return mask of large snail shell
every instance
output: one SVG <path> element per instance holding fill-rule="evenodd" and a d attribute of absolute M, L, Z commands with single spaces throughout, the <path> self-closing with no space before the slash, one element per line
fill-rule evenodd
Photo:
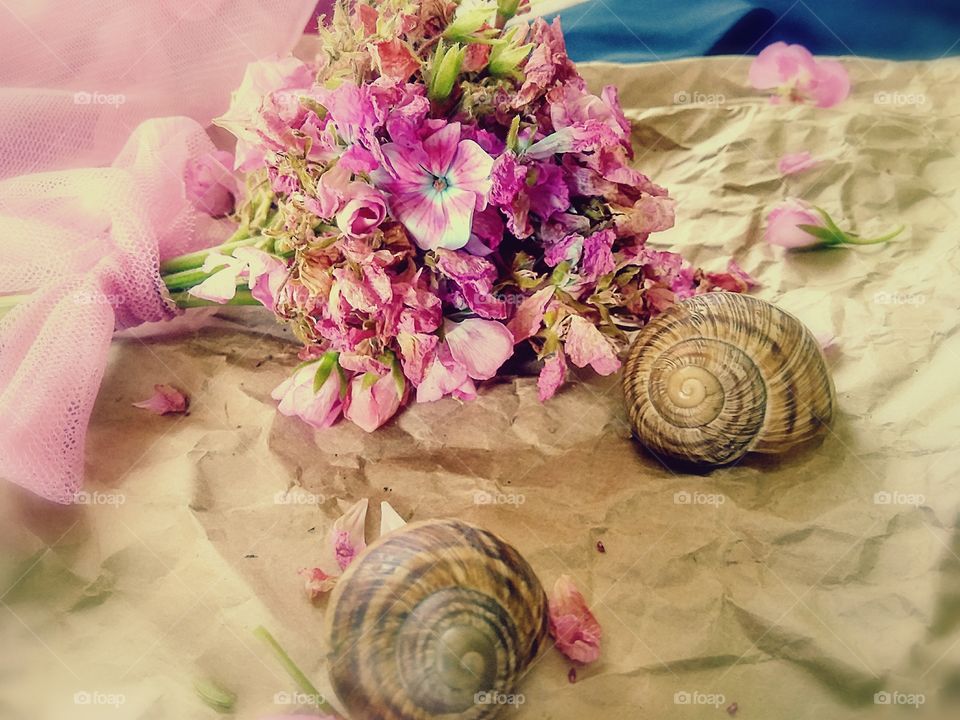
<path fill-rule="evenodd" d="M 380 538 L 353 561 L 339 581 L 331 597 L 326 619 L 331 683 L 336 694 L 354 720 L 424 720 L 434 718 L 480 719 L 493 717 L 504 705 L 488 702 L 490 692 L 502 697 L 515 692 L 516 682 L 544 644 L 548 627 L 546 595 L 534 572 L 517 551 L 492 534 L 459 520 L 417 522 Z"/>
<path fill-rule="evenodd" d="M 758 298 L 733 293 L 719 292 L 692 297 L 665 311 L 641 330 L 630 349 L 623 376 L 627 408 L 636 437 L 655 454 L 698 464 L 717 465 L 733 462 L 749 451 L 771 453 L 784 451 L 820 434 L 833 417 L 834 391 L 819 343 L 796 317 Z"/>

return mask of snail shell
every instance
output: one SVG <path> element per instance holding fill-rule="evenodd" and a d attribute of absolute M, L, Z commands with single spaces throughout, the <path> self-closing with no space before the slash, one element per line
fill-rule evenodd
<path fill-rule="evenodd" d="M 544 644 L 548 628 L 547 599 L 539 580 L 520 553 L 491 533 L 456 519 L 414 523 L 377 540 L 352 562 L 333 590 L 326 618 L 331 685 L 351 717 L 357 720 L 424 720 L 432 718 L 480 719 L 493 717 L 503 705 L 486 702 L 478 693 L 512 694 L 519 678 Z"/>
<path fill-rule="evenodd" d="M 820 435 L 833 416 L 834 390 L 819 343 L 797 318 L 759 298 L 720 291 L 690 298 L 663 312 L 640 331 L 628 354 L 622 378 L 627 408 L 635 436 L 655 454 L 702 465 L 721 465 L 735 461 L 748 452 L 777 453 Z"/>

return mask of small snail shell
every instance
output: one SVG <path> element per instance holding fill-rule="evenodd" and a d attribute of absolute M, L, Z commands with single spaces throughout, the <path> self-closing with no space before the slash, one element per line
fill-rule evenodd
<path fill-rule="evenodd" d="M 733 462 L 748 452 L 777 453 L 818 436 L 833 417 L 834 395 L 832 384 L 819 344 L 806 327 L 792 315 L 758 298 L 733 293 L 719 292 L 687 298 L 655 318 L 639 332 L 629 352 L 622 376 L 627 408 L 635 436 L 655 454 L 698 464 L 719 465 Z"/>
<path fill-rule="evenodd" d="M 424 720 L 432 718 L 491 718 L 503 706 L 485 701 L 478 693 L 513 693 L 517 681 L 544 644 L 548 629 L 547 599 L 539 580 L 518 552 L 491 533 L 458 520 L 415 522 L 374 542 L 352 562 L 333 590 L 326 618 L 331 686 L 354 720 Z"/>

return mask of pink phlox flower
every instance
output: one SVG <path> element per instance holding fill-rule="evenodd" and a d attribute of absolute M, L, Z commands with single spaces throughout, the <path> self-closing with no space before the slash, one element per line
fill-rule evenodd
<path fill-rule="evenodd" d="M 306 589 L 312 599 L 325 592 L 332 590 L 338 578 L 354 559 L 366 546 L 364 535 L 365 520 L 368 507 L 368 500 L 364 498 L 353 505 L 340 517 L 336 520 L 326 536 L 322 547 L 318 566 L 308 570 L 301 570 L 300 574 L 304 576 Z"/>
<path fill-rule="evenodd" d="M 403 223 L 419 247 L 426 250 L 440 248 L 459 249 L 469 241 L 474 211 L 485 209 L 491 185 L 490 174 L 494 161 L 475 141 L 460 139 L 460 123 L 449 123 L 431 135 L 420 144 L 406 147 L 393 143 L 382 146 L 391 176 L 383 185 L 390 194 L 389 202 L 394 216 Z"/>

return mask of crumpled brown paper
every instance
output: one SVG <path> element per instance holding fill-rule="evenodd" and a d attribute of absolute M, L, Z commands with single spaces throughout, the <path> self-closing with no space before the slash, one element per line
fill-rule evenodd
<path fill-rule="evenodd" d="M 830 355 L 840 413 L 822 445 L 780 459 L 756 458 L 704 475 L 676 474 L 631 442 L 616 378 L 586 377 L 541 406 L 531 376 L 487 384 L 476 403 L 446 401 L 413 407 L 372 436 L 347 423 L 321 433 L 276 414 L 268 393 L 295 365 L 295 345 L 261 312 L 232 313 L 184 336 L 117 340 L 87 441 L 89 505 L 55 508 L 4 484 L 0 585 L 0 715 L 4 718 L 215 718 L 191 690 L 194 679 L 210 679 L 238 693 L 237 718 L 295 711 L 294 685 L 250 630 L 264 624 L 324 691 L 323 609 L 309 604 L 296 571 L 317 559 L 322 538 L 343 507 L 362 497 L 388 501 L 408 520 L 452 515 L 488 527 L 522 550 L 548 587 L 563 572 L 574 576 L 604 628 L 603 657 L 568 681 L 568 665 L 554 649 L 542 655 L 521 687 L 525 703 L 503 715 L 522 719 L 693 718 L 793 718 L 953 717 L 960 692 L 959 376 L 958 271 L 960 62 L 899 63 L 845 59 L 854 80 L 854 96 L 838 108 L 774 107 L 745 87 L 749 59 L 719 57 L 635 67 L 585 66 L 591 84 L 616 83 L 636 128 L 637 164 L 679 200 L 678 226 L 657 237 L 696 262 L 718 270 L 730 255 L 764 282 L 758 294 L 794 312 L 816 331 L 838 337 Z M 786 255 L 761 241 L 762 219 L 770 204 L 789 195 L 806 198 L 868 235 L 905 223 L 905 235 L 887 246 Z M 193 396 L 189 417 L 157 417 L 131 407 L 158 382 L 175 384 Z M 822 162 L 810 172 L 782 179 L 775 168 L 780 155 L 806 149 Z M 368 518 L 368 538 L 375 536 L 379 516 Z"/>

